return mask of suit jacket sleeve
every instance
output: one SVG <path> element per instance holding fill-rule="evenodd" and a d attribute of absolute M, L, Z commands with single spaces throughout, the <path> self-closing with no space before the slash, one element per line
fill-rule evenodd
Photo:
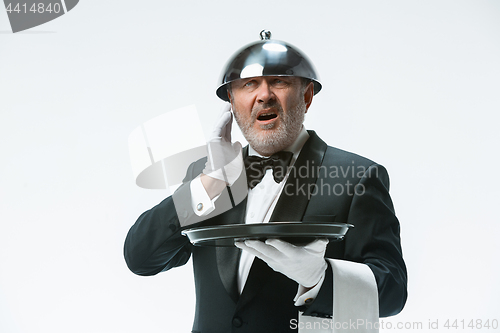
<path fill-rule="evenodd" d="M 374 163 L 366 171 L 354 189 L 352 200 L 349 210 L 347 222 L 355 226 L 347 233 L 344 242 L 344 253 L 342 259 L 367 264 L 374 274 L 377 284 L 379 296 L 379 313 L 381 317 L 395 315 L 401 311 L 406 301 L 407 295 L 407 274 L 400 243 L 400 231 L 399 222 L 395 215 L 392 201 L 389 195 L 389 178 L 385 168 Z M 332 308 L 333 280 L 331 269 L 329 266 L 325 280 L 317 297 L 304 314 L 309 315 L 331 315 Z"/>
<path fill-rule="evenodd" d="M 168 197 L 156 206 L 142 214 L 128 232 L 124 247 L 124 256 L 129 269 L 137 275 L 153 275 L 171 268 L 183 265 L 188 261 L 191 254 L 191 245 L 186 237 L 181 235 L 181 226 L 179 221 L 178 212 L 184 222 L 195 215 L 190 208 L 190 180 L 194 179 L 204 164 L 202 160 L 190 165 L 183 183 L 172 196 Z"/>

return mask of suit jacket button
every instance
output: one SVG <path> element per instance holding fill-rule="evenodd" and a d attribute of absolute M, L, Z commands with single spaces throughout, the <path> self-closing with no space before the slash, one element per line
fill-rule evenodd
<path fill-rule="evenodd" d="M 232 321 L 233 326 L 237 327 L 241 327 L 243 323 L 243 321 L 238 317 L 234 317 Z"/>

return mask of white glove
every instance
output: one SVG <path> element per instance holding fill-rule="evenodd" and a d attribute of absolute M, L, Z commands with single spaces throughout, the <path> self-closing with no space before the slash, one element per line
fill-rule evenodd
<path fill-rule="evenodd" d="M 227 103 L 224 107 L 221 115 L 213 130 L 210 140 L 207 145 L 208 151 L 207 162 L 203 171 L 205 175 L 224 181 L 231 186 L 238 178 L 244 169 L 244 165 L 242 155 L 242 147 L 239 142 L 231 143 L 231 132 L 233 116 L 231 112 L 231 104 Z"/>
<path fill-rule="evenodd" d="M 318 239 L 305 246 L 296 246 L 287 242 L 277 239 L 268 239 L 264 242 L 256 240 L 247 240 L 243 242 L 234 242 L 236 246 L 254 255 L 267 263 L 269 267 L 295 281 L 304 287 L 309 288 L 313 287 L 324 277 L 327 266 L 326 260 L 324 258 L 326 247 L 328 243 L 328 239 Z"/>

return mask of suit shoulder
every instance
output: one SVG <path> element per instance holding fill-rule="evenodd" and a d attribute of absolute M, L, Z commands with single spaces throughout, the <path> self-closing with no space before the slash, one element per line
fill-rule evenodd
<path fill-rule="evenodd" d="M 331 146 L 327 145 L 313 130 L 307 130 L 311 140 L 311 147 L 326 147 L 323 164 L 336 165 L 347 165 L 351 166 L 353 165 L 368 168 L 373 165 L 377 165 L 377 163 L 369 159 L 354 153 L 350 152 Z"/>
<path fill-rule="evenodd" d="M 342 170 L 355 170 L 358 180 L 363 177 L 380 179 L 388 189 L 389 187 L 389 177 L 388 172 L 385 167 L 369 159 L 354 153 L 339 149 L 328 145 L 323 162 L 323 165 L 339 167 Z"/>
<path fill-rule="evenodd" d="M 325 154 L 325 158 L 327 158 L 331 161 L 335 161 L 335 163 L 369 167 L 369 166 L 376 165 L 377 163 L 367 158 L 360 155 L 331 146 L 327 146 L 327 149 Z"/>

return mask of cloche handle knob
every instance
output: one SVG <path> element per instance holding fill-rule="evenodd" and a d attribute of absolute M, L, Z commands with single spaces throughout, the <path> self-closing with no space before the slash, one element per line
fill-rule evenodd
<path fill-rule="evenodd" d="M 267 30 L 266 31 L 265 29 L 260 32 L 260 36 L 261 40 L 267 40 L 271 39 L 271 31 Z"/>

